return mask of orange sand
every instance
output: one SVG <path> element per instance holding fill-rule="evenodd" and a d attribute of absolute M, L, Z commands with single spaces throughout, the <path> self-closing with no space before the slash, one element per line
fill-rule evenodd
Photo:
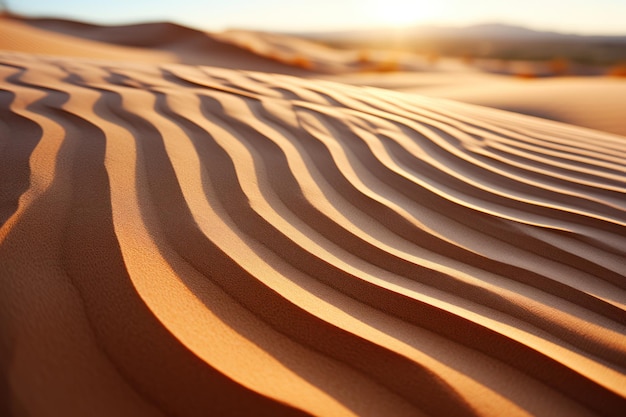
<path fill-rule="evenodd" d="M 3 19 L 0 32 L 13 34 L 0 56 L 0 415 L 31 416 L 264 416 L 301 415 L 340 416 L 622 416 L 626 407 L 626 139 L 620 136 L 446 100 L 278 74 L 235 70 L 225 56 L 220 68 L 177 64 L 175 47 L 129 51 L 138 47 L 50 33 L 47 46 L 30 40 L 45 30 Z"/>

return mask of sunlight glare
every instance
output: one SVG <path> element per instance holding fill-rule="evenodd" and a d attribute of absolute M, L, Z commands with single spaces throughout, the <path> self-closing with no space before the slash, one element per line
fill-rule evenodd
<path fill-rule="evenodd" d="M 400 26 L 404 26 L 424 21 L 433 15 L 435 2 L 422 0 L 370 0 L 370 10 L 376 20 L 381 23 L 387 25 Z"/>

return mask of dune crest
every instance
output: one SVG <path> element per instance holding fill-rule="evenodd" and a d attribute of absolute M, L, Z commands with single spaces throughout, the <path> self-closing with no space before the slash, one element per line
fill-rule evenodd
<path fill-rule="evenodd" d="M 278 75 L 172 64 L 152 65 L 0 53 L 0 110 L 3 124 L 0 143 L 0 366 L 7 377 L 0 386 L 4 414 L 54 415 L 341 415 L 522 416 L 527 415 L 620 416 L 626 408 L 626 203 L 626 149 L 621 137 L 480 107 L 388 91 Z"/>

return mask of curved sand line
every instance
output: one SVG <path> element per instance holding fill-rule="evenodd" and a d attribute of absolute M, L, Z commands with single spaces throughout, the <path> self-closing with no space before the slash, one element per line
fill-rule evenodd
<path fill-rule="evenodd" d="M 626 151 L 619 137 L 532 118 L 441 100 L 286 76 L 171 64 L 145 65 L 4 53 L 0 57 L 0 102 L 3 126 L 0 138 L 0 277 L 1 283 L 0 366 L 7 378 L 0 391 L 7 413 L 41 415 L 398 415 L 619 415 L 626 407 L 626 266 Z"/>

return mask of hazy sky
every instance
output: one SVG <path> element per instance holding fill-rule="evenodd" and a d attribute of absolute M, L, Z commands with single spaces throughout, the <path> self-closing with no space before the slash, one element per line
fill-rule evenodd
<path fill-rule="evenodd" d="M 59 16 L 110 24 L 154 20 L 169 20 L 209 30 L 219 30 L 232 27 L 286 31 L 311 30 L 329 30 L 424 23 L 464 25 L 474 23 L 499 22 L 519 24 L 538 29 L 546 29 L 576 33 L 626 34 L 626 0 L 516 0 L 512 1 L 492 0 L 311 0 L 303 1 L 287 0 L 90 0 L 4 0 L 14 12 L 30 15 Z"/>

